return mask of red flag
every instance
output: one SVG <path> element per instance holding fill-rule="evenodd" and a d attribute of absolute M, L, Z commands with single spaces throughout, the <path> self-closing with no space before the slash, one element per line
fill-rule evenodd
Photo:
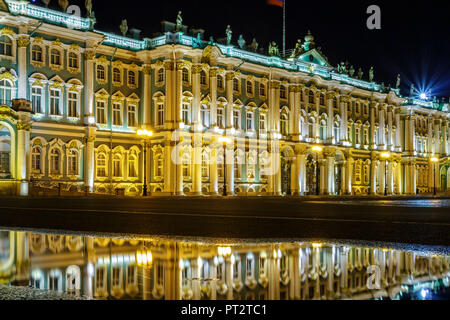
<path fill-rule="evenodd" d="M 284 6 L 284 1 L 286 0 L 267 0 L 267 4 L 270 5 L 282 7 Z"/>

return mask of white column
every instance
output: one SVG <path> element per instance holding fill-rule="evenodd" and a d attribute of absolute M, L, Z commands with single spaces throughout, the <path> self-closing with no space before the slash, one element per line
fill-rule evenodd
<path fill-rule="evenodd" d="M 327 122 L 327 134 L 328 140 L 327 138 L 327 143 L 331 143 L 335 139 L 334 134 L 334 108 L 333 103 L 334 93 L 328 93 L 327 96 L 327 111 L 328 115 Z"/>
<path fill-rule="evenodd" d="M 228 129 L 233 127 L 232 117 L 234 100 L 233 93 L 233 80 L 235 76 L 235 72 L 227 72 L 226 75 L 226 97 L 228 104 L 227 102 L 226 111 L 226 120 L 225 125 L 226 123 L 226 128 Z"/>
<path fill-rule="evenodd" d="M 440 137 L 441 127 L 441 120 L 439 119 L 435 119 L 434 124 L 434 133 L 435 139 L 434 150 L 434 154 L 436 155 L 440 155 L 441 153 Z M 439 178 L 438 180 L 440 180 Z"/>
<path fill-rule="evenodd" d="M 94 66 L 95 52 L 92 50 L 87 50 L 85 53 L 85 73 L 84 92 L 85 96 L 84 113 L 84 121 L 85 125 L 89 125 L 89 117 L 94 117 Z"/>
<path fill-rule="evenodd" d="M 378 146 L 379 148 L 379 150 L 385 150 L 386 145 L 385 144 L 386 139 L 385 138 L 385 111 L 386 107 L 384 106 L 382 106 L 379 110 L 379 142 L 380 142 Z"/>
<path fill-rule="evenodd" d="M 214 67 L 210 69 L 210 96 L 211 100 L 210 107 L 210 112 L 211 120 L 210 118 L 211 127 L 217 127 L 217 82 L 218 68 Z"/>
<path fill-rule="evenodd" d="M 395 150 L 396 152 L 400 152 L 401 150 L 401 128 L 400 113 L 400 109 L 396 109 L 395 112 L 395 123 L 396 127 L 395 146 Z"/>
<path fill-rule="evenodd" d="M 144 89 L 143 110 L 143 123 L 144 127 L 146 127 L 150 126 L 151 122 L 151 66 L 149 65 L 144 65 L 143 67 L 144 81 Z"/>
<path fill-rule="evenodd" d="M 17 178 L 20 182 L 20 190 L 19 192 L 20 196 L 28 196 L 29 188 L 29 161 L 28 161 L 30 154 L 29 150 L 30 148 L 30 133 L 31 125 L 29 124 L 19 123 L 18 126 L 17 152 Z"/>
<path fill-rule="evenodd" d="M 28 77 L 27 72 L 27 48 L 29 44 L 30 40 L 28 35 L 20 35 L 17 41 L 18 47 L 18 99 L 27 99 L 27 81 Z"/>
<path fill-rule="evenodd" d="M 390 150 L 391 150 L 394 145 L 393 138 L 393 107 L 391 106 L 387 108 L 388 115 L 387 113 L 388 119 L 388 134 L 387 149 Z"/>
<path fill-rule="evenodd" d="M 217 157 L 219 148 L 222 148 L 222 145 L 220 143 L 216 143 L 214 138 L 212 139 L 214 139 L 211 143 L 210 160 L 210 194 L 214 195 L 218 195 L 218 170 Z"/>
<path fill-rule="evenodd" d="M 347 168 L 345 178 L 346 176 L 346 184 L 347 194 L 351 195 L 353 194 L 352 185 L 353 168 L 354 160 L 350 155 L 347 161 Z"/>
<path fill-rule="evenodd" d="M 95 171 L 95 144 L 96 130 L 97 128 L 93 126 L 86 127 L 86 144 L 84 161 L 84 179 L 85 187 L 87 187 L 89 193 L 94 193 Z"/>

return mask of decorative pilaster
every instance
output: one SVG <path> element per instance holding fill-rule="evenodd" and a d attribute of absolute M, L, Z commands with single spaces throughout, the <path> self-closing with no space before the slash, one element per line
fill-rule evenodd
<path fill-rule="evenodd" d="M 201 124 L 200 103 L 201 98 L 200 75 L 203 68 L 201 64 L 196 64 L 192 66 L 192 82 L 193 98 L 191 108 L 192 106 L 192 122 L 194 126 L 194 132 L 198 132 Z"/>
<path fill-rule="evenodd" d="M 218 68 L 216 67 L 212 67 L 209 74 L 210 76 L 210 94 L 211 102 L 210 106 L 211 118 L 211 127 L 217 127 L 217 82 Z"/>
<path fill-rule="evenodd" d="M 225 111 L 226 115 L 225 127 L 228 129 L 233 127 L 232 116 L 234 100 L 233 97 L 233 80 L 235 76 L 235 72 L 230 71 L 226 73 L 226 97 L 227 101 L 226 112 Z"/>
<path fill-rule="evenodd" d="M 30 114 L 25 112 L 19 112 L 19 121 L 17 124 L 17 129 L 18 133 L 17 138 L 17 178 L 20 182 L 19 191 L 20 196 L 28 196 L 29 192 L 29 181 L 30 171 L 29 164 L 28 160 L 30 155 L 30 135 L 31 127 Z"/>
<path fill-rule="evenodd" d="M 88 190 L 89 194 L 94 192 L 95 172 L 95 144 L 96 132 L 97 128 L 94 126 L 87 126 L 86 131 L 85 145 L 86 145 L 85 153 L 84 180 L 85 186 Z"/>
<path fill-rule="evenodd" d="M 85 97 L 84 118 L 84 124 L 89 126 L 89 118 L 94 116 L 94 73 L 95 51 L 89 48 L 85 53 L 85 82 L 84 93 Z"/>
<path fill-rule="evenodd" d="M 143 124 L 145 128 L 149 127 L 151 123 L 151 70 L 152 72 L 151 66 L 146 64 L 145 66 L 144 64 L 142 71 L 143 71 L 144 79 L 144 86 L 143 113 Z"/>
<path fill-rule="evenodd" d="M 335 92 L 330 92 L 326 94 L 327 111 L 328 115 L 327 122 L 327 142 L 328 144 L 332 144 L 336 137 L 334 135 L 334 127 L 333 129 L 334 123 L 334 111 L 333 100 L 335 96 Z"/>
<path fill-rule="evenodd" d="M 214 195 L 218 195 L 218 165 L 217 160 L 218 152 L 219 148 L 222 148 L 222 145 L 220 143 L 216 143 L 216 137 L 211 138 L 213 139 L 210 146 L 211 146 L 210 157 L 210 194 Z"/>

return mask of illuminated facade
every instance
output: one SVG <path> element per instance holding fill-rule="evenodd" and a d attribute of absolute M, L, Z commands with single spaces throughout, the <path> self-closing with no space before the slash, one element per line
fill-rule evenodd
<path fill-rule="evenodd" d="M 354 247 L 321 243 L 253 244 L 226 245 L 168 241 L 148 241 L 37 234 L 17 232 L 1 232 L 0 237 L 0 283 L 19 282 L 41 289 L 48 289 L 93 299 L 196 300 L 247 300 L 370 299 L 385 298 L 398 299 L 400 294 L 416 291 L 420 288 L 436 289 L 450 286 L 450 257 L 428 255 L 391 249 Z"/>
<path fill-rule="evenodd" d="M 449 104 L 422 101 L 415 97 L 401 98 L 397 89 L 388 89 L 378 83 L 365 81 L 333 68 L 314 42 L 314 37 L 308 33 L 301 51 L 291 59 L 263 55 L 231 45 L 203 41 L 201 33 L 189 32 L 183 25 L 180 32 L 166 32 L 160 36 L 140 40 L 136 30 L 133 37 L 120 36 L 96 30 L 92 18 L 79 18 L 19 1 L 0 1 L 0 138 L 0 184 L 2 192 L 26 195 L 34 191 L 60 188 L 64 193 L 114 193 L 119 190 L 127 195 L 138 195 L 142 191 L 145 163 L 150 194 L 155 195 L 222 195 L 225 174 L 228 193 L 239 195 L 327 195 L 402 194 L 431 193 L 435 184 L 439 193 L 450 190 Z M 142 141 L 136 133 L 141 127 L 153 131 L 145 162 Z M 218 140 L 225 135 L 233 140 L 225 146 Z M 174 31 L 175 24 L 164 23 L 165 29 Z M 388 159 L 381 157 L 388 151 Z"/>

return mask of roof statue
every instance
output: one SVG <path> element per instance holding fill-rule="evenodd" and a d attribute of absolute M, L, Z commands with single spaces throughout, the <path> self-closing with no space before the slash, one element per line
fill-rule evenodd
<path fill-rule="evenodd" d="M 231 44 L 232 36 L 232 31 L 230 25 L 228 25 L 226 31 L 227 45 L 230 45 Z"/>
<path fill-rule="evenodd" d="M 127 20 L 125 18 L 123 21 L 122 19 L 122 24 L 120 25 L 120 29 L 123 36 L 125 36 L 127 34 L 128 30 Z"/>
<path fill-rule="evenodd" d="M 239 37 L 238 42 L 239 47 L 242 49 L 244 49 L 246 41 L 245 40 L 243 37 L 242 33 Z"/>
<path fill-rule="evenodd" d="M 92 9 L 92 0 L 85 0 L 85 7 L 87 11 L 87 15 L 88 17 L 91 16 L 92 12 L 93 12 Z"/>
<path fill-rule="evenodd" d="M 253 52 L 257 52 L 259 44 L 258 43 L 254 37 L 253 40 L 250 46 L 250 48 Z"/>
<path fill-rule="evenodd" d="M 361 66 L 358 71 L 358 73 L 357 78 L 361 80 L 363 76 L 364 73 L 363 72 Z"/>
<path fill-rule="evenodd" d="M 298 56 L 302 53 L 303 49 L 302 48 L 302 40 L 300 39 L 298 39 L 295 47 L 291 55 L 291 58 L 294 58 Z"/>
<path fill-rule="evenodd" d="M 46 7 L 48 8 L 48 6 L 51 1 L 52 0 L 42 0 Z"/>
<path fill-rule="evenodd" d="M 58 3 L 61 8 L 62 8 L 63 12 L 66 12 L 67 8 L 69 5 L 69 1 L 67 0 L 58 0 Z"/>
<path fill-rule="evenodd" d="M 179 11 L 176 19 L 176 32 L 180 31 L 182 28 L 182 20 L 183 22 L 182 15 L 182 11 Z"/>
<path fill-rule="evenodd" d="M 369 82 L 373 82 L 374 76 L 374 70 L 372 66 L 369 71 Z"/>
<path fill-rule="evenodd" d="M 213 36 L 210 36 L 209 41 L 209 45 L 214 45 L 214 40 Z"/>
<path fill-rule="evenodd" d="M 400 74 L 398 74 L 396 84 L 396 89 L 399 89 L 400 87 L 401 82 L 401 78 Z"/>
<path fill-rule="evenodd" d="M 270 43 L 269 44 L 269 55 L 272 56 L 279 56 L 279 50 L 277 44 L 274 42 Z"/>
<path fill-rule="evenodd" d="M 410 89 L 410 97 L 413 97 L 414 95 L 415 87 L 414 89 L 414 84 L 411 84 Z"/>
<path fill-rule="evenodd" d="M 355 70 L 352 64 L 350 67 L 349 74 L 352 78 L 353 77 L 355 73 Z"/>

